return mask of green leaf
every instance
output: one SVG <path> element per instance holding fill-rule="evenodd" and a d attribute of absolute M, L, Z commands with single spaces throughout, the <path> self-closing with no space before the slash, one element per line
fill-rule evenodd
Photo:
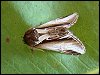
<path fill-rule="evenodd" d="M 19 74 L 23 74 L 27 73 L 32 74 L 32 73 L 41 74 L 60 74 L 64 73 L 69 74 L 73 74 L 92 73 L 98 73 L 99 67 L 99 45 L 98 43 L 99 39 L 98 35 L 99 31 L 99 2 L 97 1 L 90 2 L 88 1 L 83 1 L 85 2 L 79 1 L 34 1 L 21 1 L 3 2 L 2 0 L 1 5 L 1 73 L 4 74 L 14 73 Z M 84 44 L 86 48 L 86 53 L 82 55 L 78 56 L 63 54 L 58 53 L 56 52 L 43 50 L 41 49 L 36 49 L 33 51 L 32 52 L 28 45 L 24 44 L 23 40 L 23 36 L 26 30 L 27 31 L 30 27 L 34 27 L 39 26 L 39 25 L 54 19 L 68 15 L 74 13 L 74 12 L 78 12 L 79 14 L 79 18 L 76 24 L 72 27 L 70 29 Z"/>

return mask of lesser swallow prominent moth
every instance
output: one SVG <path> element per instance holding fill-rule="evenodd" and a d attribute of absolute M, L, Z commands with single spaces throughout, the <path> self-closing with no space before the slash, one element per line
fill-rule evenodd
<path fill-rule="evenodd" d="M 43 24 L 35 28 L 31 28 L 26 31 L 23 38 L 24 38 L 24 40 L 28 46 L 29 45 L 31 47 L 39 48 L 42 49 L 51 50 L 67 54 L 71 54 L 75 55 L 84 54 L 85 52 L 85 47 L 81 41 L 68 29 L 75 24 L 79 16 L 78 13 L 74 13 L 64 18 L 58 18 L 56 19 Z"/>

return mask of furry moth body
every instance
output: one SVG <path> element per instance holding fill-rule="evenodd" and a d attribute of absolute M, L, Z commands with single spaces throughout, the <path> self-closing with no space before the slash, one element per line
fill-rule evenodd
<path fill-rule="evenodd" d="M 79 16 L 77 13 L 73 13 L 73 14 L 68 16 L 64 18 L 59 18 L 55 20 L 53 20 L 44 24 L 43 24 L 36 28 L 32 28 L 26 31 L 24 37 L 23 37 L 25 42 L 31 47 L 41 48 L 42 49 L 51 50 L 63 53 L 77 55 L 86 53 L 85 52 L 85 47 L 81 41 L 70 31 L 67 29 L 69 28 L 76 23 L 77 20 Z"/>

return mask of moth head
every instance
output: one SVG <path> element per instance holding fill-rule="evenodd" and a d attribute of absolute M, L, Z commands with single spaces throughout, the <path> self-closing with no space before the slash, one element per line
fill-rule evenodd
<path fill-rule="evenodd" d="M 30 29 L 29 30 L 25 32 L 25 34 L 23 38 L 25 43 L 29 45 L 30 46 L 34 46 L 35 45 L 35 41 L 38 41 L 39 35 L 36 29 L 34 28 L 35 29 L 32 28 Z"/>

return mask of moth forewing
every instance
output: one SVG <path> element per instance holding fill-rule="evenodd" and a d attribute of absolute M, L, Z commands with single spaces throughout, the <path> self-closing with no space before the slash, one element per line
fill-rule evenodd
<path fill-rule="evenodd" d="M 85 52 L 85 48 L 82 42 L 75 36 L 71 33 L 72 34 L 68 34 L 67 37 L 59 40 L 48 41 L 44 42 L 43 43 L 36 46 L 36 48 L 39 48 L 43 49 L 56 51 L 67 54 L 74 54 L 72 55 L 84 54 Z"/>
<path fill-rule="evenodd" d="M 76 23 L 79 16 L 78 13 L 73 13 L 73 14 L 68 16 L 64 18 L 60 18 L 50 21 L 39 26 L 38 28 L 42 28 L 49 27 L 59 26 L 63 26 L 67 28 L 69 28 L 73 25 L 75 24 L 73 23 Z"/>

